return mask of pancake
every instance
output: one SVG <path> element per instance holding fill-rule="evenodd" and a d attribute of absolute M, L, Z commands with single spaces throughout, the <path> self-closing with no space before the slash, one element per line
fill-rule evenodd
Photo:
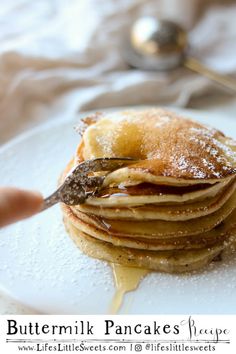
<path fill-rule="evenodd" d="M 87 222 L 83 218 L 79 218 L 72 210 L 69 206 L 63 205 L 63 210 L 64 218 L 77 229 L 97 239 L 111 243 L 115 246 L 131 247 L 132 248 L 150 250 L 165 250 L 192 249 L 208 247 L 220 242 L 226 241 L 236 225 L 236 212 L 234 211 L 225 223 L 223 223 L 217 227 L 207 232 L 196 235 L 198 236 L 176 237 L 178 236 L 162 238 L 143 238 L 139 234 L 134 237 L 128 237 L 125 235 L 117 235 L 110 230 L 106 230 L 102 228 L 98 228 L 95 224 Z"/>
<path fill-rule="evenodd" d="M 70 206 L 62 205 L 64 223 L 69 234 L 81 250 L 89 256 L 128 266 L 144 268 L 157 271 L 171 272 L 181 272 L 198 269 L 208 264 L 226 248 L 236 229 L 236 142 L 219 131 L 162 109 L 135 110 L 96 115 L 95 119 L 87 119 L 87 128 L 83 130 L 82 139 L 71 162 L 66 167 L 60 179 L 61 184 L 70 169 L 80 162 L 99 157 L 133 157 L 136 161 L 127 167 L 120 168 L 110 173 L 106 172 L 91 173 L 91 176 L 105 175 L 103 186 L 86 200 L 84 204 Z"/>
<path fill-rule="evenodd" d="M 192 192 L 188 192 L 188 188 L 186 188 L 186 192 L 181 195 L 181 191 L 174 194 L 160 193 L 152 195 L 135 195 L 124 194 L 121 188 L 119 193 L 112 193 L 112 188 L 110 189 L 110 193 L 111 194 L 99 197 L 94 196 L 86 200 L 86 204 L 90 205 L 99 206 L 113 206 L 115 205 L 120 206 L 129 205 L 133 206 L 138 205 L 162 203 L 182 203 L 203 200 L 207 198 L 214 197 L 221 191 L 232 181 L 232 177 L 225 179 L 222 183 L 217 183 L 207 188 L 199 188 Z M 181 189 L 179 187 L 175 189 Z M 155 187 L 152 188 L 155 190 Z"/>
<path fill-rule="evenodd" d="M 111 219 L 106 219 L 83 213 L 72 207 L 71 208 L 74 214 L 79 218 L 87 223 L 92 224 L 98 228 L 111 232 L 120 236 L 133 237 L 137 237 L 138 235 L 144 238 L 154 238 L 177 237 L 193 235 L 209 231 L 210 230 L 218 225 L 228 216 L 229 216 L 234 209 L 236 204 L 236 192 L 234 192 L 227 202 L 219 209 L 215 212 L 209 215 L 191 220 L 181 221 L 172 221 L 156 220 L 140 221 L 134 220 L 131 221 Z"/>
<path fill-rule="evenodd" d="M 75 209 L 84 213 L 96 215 L 107 219 L 146 220 L 157 220 L 155 219 L 170 221 L 187 220 L 196 218 L 210 214 L 219 209 L 227 201 L 234 191 L 236 187 L 236 183 L 234 180 L 233 185 L 228 186 L 221 192 L 212 198 L 207 198 L 202 201 L 198 201 L 194 203 L 178 203 L 177 205 L 168 203 L 146 205 L 145 203 L 138 205 L 129 204 L 121 205 L 119 203 L 114 207 L 108 207 L 101 202 L 100 205 L 86 203 L 75 207 Z"/>
<path fill-rule="evenodd" d="M 202 125 L 189 119 L 184 118 L 163 109 L 150 109 L 139 111 L 126 111 L 107 114 L 96 123 L 88 127 L 83 136 L 84 145 L 83 156 L 85 160 L 100 157 L 131 157 L 142 160 L 136 164 L 124 169 L 120 169 L 110 174 L 105 185 L 118 184 L 128 185 L 139 182 L 164 183 L 173 183 L 186 181 L 194 183 L 214 183 L 230 175 L 234 175 L 236 171 L 236 153 L 226 137 L 219 131 Z"/>
<path fill-rule="evenodd" d="M 132 167 L 126 167 L 113 172 L 109 174 L 104 182 L 104 186 L 118 186 L 120 185 L 125 186 L 136 185 L 142 183 L 149 183 L 161 185 L 162 184 L 166 185 L 179 186 L 179 185 L 184 186 L 202 184 L 204 183 L 209 184 L 213 184 L 227 180 L 227 177 L 216 179 L 217 178 L 208 179 L 204 179 L 205 174 L 199 174 L 203 178 L 191 179 L 187 180 L 180 177 L 175 178 L 155 175 L 156 172 L 155 167 L 155 162 L 148 160 L 138 164 L 132 165 Z"/>
<path fill-rule="evenodd" d="M 210 184 L 187 185 L 175 187 L 177 186 L 163 185 L 149 184 L 152 188 L 148 187 L 148 194 L 147 189 L 143 188 L 144 183 L 137 186 L 127 187 L 126 188 L 122 186 L 119 188 L 115 187 L 107 188 L 106 186 L 97 194 L 91 198 L 88 198 L 85 203 L 86 205 L 107 207 L 122 206 L 135 206 L 139 205 L 167 203 L 169 204 L 182 203 L 192 203 L 197 201 L 206 200 L 209 198 L 217 196 L 221 192 L 235 180 L 235 176 L 231 176 L 222 180 L 212 185 Z M 63 172 L 60 179 L 59 184 L 61 184 L 69 172 L 75 165 L 76 159 L 72 159 Z M 80 158 L 80 162 L 84 161 Z M 166 190 L 169 190 L 167 194 Z"/>
<path fill-rule="evenodd" d="M 198 250 L 184 251 L 172 252 L 174 251 L 164 251 L 160 252 L 140 250 L 124 247 L 114 247 L 112 244 L 95 239 L 88 235 L 76 229 L 76 228 L 66 220 L 65 225 L 68 232 L 78 247 L 86 254 L 91 257 L 107 261 L 111 263 L 117 263 L 125 266 L 134 267 L 170 273 L 179 273 L 196 270 L 205 266 L 218 256 L 223 249 L 223 245 L 216 245 L 212 247 Z"/>

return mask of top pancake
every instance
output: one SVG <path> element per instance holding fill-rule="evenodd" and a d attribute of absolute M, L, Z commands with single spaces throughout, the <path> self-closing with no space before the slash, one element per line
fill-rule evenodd
<path fill-rule="evenodd" d="M 138 184 L 144 182 L 154 183 L 173 184 L 185 183 L 189 184 L 196 183 L 216 183 L 236 173 L 236 146 L 234 141 L 224 136 L 221 132 L 175 114 L 166 110 L 153 108 L 139 111 L 130 110 L 105 114 L 96 123 L 89 126 L 84 133 L 82 154 L 84 160 L 100 157 L 132 157 L 141 160 L 136 164 L 116 171 L 108 175 L 104 185 L 115 185 L 119 184 L 128 185 Z"/>

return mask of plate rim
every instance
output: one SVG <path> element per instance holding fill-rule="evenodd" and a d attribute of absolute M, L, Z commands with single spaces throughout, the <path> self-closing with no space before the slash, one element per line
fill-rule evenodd
<path fill-rule="evenodd" d="M 191 114 L 195 115 L 193 116 L 199 115 L 199 117 L 203 116 L 203 118 L 207 115 L 211 116 L 212 118 L 216 117 L 217 118 L 224 114 L 221 112 L 213 112 L 206 110 L 190 109 L 183 107 L 175 107 L 155 105 L 139 105 L 135 106 L 123 106 L 104 108 L 104 109 L 76 112 L 70 116 L 65 116 L 45 122 L 43 122 L 35 127 L 28 130 L 22 133 L 11 139 L 0 147 L 0 154 L 7 150 L 15 147 L 15 145 L 20 144 L 22 141 L 27 140 L 51 128 L 60 126 L 64 124 L 68 125 L 74 121 L 75 119 L 79 120 L 85 116 L 93 113 L 99 111 L 106 113 L 107 112 L 135 109 L 139 110 L 140 109 L 155 108 L 160 107 L 185 114 L 191 118 Z M 7 296 L 11 299 L 16 301 L 20 306 L 22 305 L 27 308 L 32 308 L 26 302 L 19 300 L 18 296 L 14 296 L 5 288 L 0 284 L 1 293 Z M 236 121 L 233 116 L 226 114 L 225 117 L 227 119 L 233 120 L 236 126 Z M 33 309 L 33 310 L 37 311 L 37 308 Z M 222 120 L 225 118 L 222 116 Z M 195 119 L 194 117 L 191 119 Z"/>
<path fill-rule="evenodd" d="M 137 105 L 135 106 L 119 106 L 103 108 L 89 110 L 87 111 L 80 111 L 76 112 L 69 117 L 65 116 L 59 118 L 55 118 L 49 121 L 43 122 L 36 126 L 28 129 L 18 134 L 12 138 L 0 145 L 0 153 L 4 152 L 5 150 L 9 148 L 13 145 L 17 144 L 30 137 L 39 133 L 43 132 L 43 131 L 54 127 L 64 123 L 68 123 L 74 120 L 77 115 L 78 121 L 85 116 L 95 113 L 99 111 L 106 113 L 106 112 L 119 111 L 126 109 L 128 110 L 137 109 L 141 109 L 146 108 L 144 109 L 155 108 L 162 108 L 179 112 L 184 111 L 195 114 L 199 112 L 199 115 L 204 114 L 208 114 L 212 116 L 215 114 L 218 116 L 223 113 L 209 110 L 203 110 L 195 109 L 184 107 L 179 107 L 164 105 Z M 226 114 L 227 119 L 232 119 L 236 122 L 231 114 Z"/>

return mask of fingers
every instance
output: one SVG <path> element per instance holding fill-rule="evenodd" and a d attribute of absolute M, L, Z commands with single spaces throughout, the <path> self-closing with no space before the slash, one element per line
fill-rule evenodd
<path fill-rule="evenodd" d="M 38 212 L 41 208 L 43 203 L 43 198 L 41 194 L 37 192 L 31 191 L 27 191 L 14 188 L 10 188 L 0 188 L 0 227 L 13 223 L 17 221 L 31 216 Z"/>

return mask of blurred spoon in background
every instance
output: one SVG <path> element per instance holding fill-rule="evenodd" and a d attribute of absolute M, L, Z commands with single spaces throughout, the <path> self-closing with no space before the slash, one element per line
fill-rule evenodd
<path fill-rule="evenodd" d="M 129 35 L 125 44 L 124 53 L 124 57 L 128 64 L 134 67 L 144 70 L 167 71 L 183 66 L 208 78 L 235 92 L 236 92 L 236 81 L 227 76 L 210 69 L 196 59 L 188 56 L 188 39 L 187 32 L 180 26 L 172 21 L 150 17 L 140 17 L 132 26 Z"/>

